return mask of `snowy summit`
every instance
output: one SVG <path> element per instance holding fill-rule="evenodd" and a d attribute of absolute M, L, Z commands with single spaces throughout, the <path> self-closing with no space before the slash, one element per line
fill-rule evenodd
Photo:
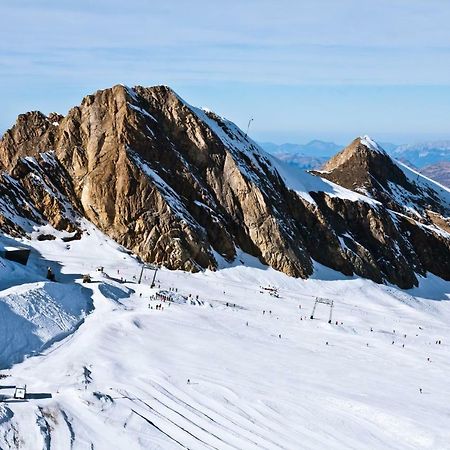
<path fill-rule="evenodd" d="M 369 136 L 365 135 L 360 137 L 361 144 L 362 144 L 368 148 L 373 151 L 382 153 L 386 153 L 384 149 L 375 141 Z"/>

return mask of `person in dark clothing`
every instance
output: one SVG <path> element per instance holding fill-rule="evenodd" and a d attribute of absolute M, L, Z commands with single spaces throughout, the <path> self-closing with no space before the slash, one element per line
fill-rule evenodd
<path fill-rule="evenodd" d="M 55 275 L 52 270 L 51 267 L 48 267 L 47 270 L 47 279 L 51 281 L 55 281 Z"/>

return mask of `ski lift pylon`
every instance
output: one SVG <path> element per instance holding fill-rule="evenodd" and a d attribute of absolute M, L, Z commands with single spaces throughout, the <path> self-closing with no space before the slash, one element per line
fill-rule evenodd
<path fill-rule="evenodd" d="M 332 324 L 332 316 L 334 304 L 334 301 L 329 299 L 318 297 L 316 297 L 312 312 L 310 318 L 310 319 L 314 319 L 314 316 L 316 308 L 318 303 L 325 304 L 330 306 L 330 311 L 328 323 Z"/>

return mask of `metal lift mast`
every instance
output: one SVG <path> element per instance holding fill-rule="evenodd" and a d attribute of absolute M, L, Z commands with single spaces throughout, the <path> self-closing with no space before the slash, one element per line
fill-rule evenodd
<path fill-rule="evenodd" d="M 314 319 L 314 316 L 317 305 L 319 303 L 325 304 L 330 306 L 330 313 L 328 323 L 332 324 L 332 316 L 334 304 L 334 301 L 329 299 L 318 297 L 316 297 L 312 312 L 310 318 L 310 319 Z"/>
<path fill-rule="evenodd" d="M 150 264 L 143 264 L 141 270 L 138 282 L 138 284 L 141 284 L 143 273 L 145 269 L 152 270 L 154 270 L 154 273 L 151 285 L 150 287 L 152 288 L 155 286 L 155 282 L 156 276 L 158 270 L 158 266 Z"/>

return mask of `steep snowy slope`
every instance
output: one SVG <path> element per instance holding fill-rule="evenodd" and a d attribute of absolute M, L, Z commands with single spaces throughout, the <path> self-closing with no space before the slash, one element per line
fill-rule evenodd
<path fill-rule="evenodd" d="M 178 271 L 159 270 L 155 289 L 149 287 L 154 271 L 144 271 L 143 284 L 137 284 L 141 266 L 136 260 L 93 227 L 86 226 L 87 233 L 67 249 L 61 240 L 30 242 L 47 264 L 60 266 L 58 288 L 72 289 L 82 273 L 91 273 L 94 282 L 87 285 L 95 308 L 72 335 L 1 374 L 9 376 L 1 382 L 0 393 L 5 398 L 0 408 L 0 448 L 92 449 L 261 449 L 446 449 L 450 438 L 448 423 L 450 390 L 447 381 L 450 365 L 450 284 L 432 275 L 420 279 L 420 286 L 410 291 L 342 275 L 317 264 L 310 280 L 293 279 L 262 264 L 256 259 L 240 252 L 238 265 L 218 259 L 222 269 L 194 274 Z M 334 301 L 332 324 L 328 323 L 330 308 L 319 303 L 312 321 L 310 317 L 316 296 Z M 12 386 L 26 384 L 29 395 L 26 401 L 11 401 Z M 27 286 L 9 286 L 9 293 L 18 297 L 26 295 Z M 177 299 L 177 304 L 151 298 L 159 292 Z M 104 266 L 105 275 L 95 270 L 98 265 Z"/>
<path fill-rule="evenodd" d="M 449 160 L 425 166 L 420 169 L 420 173 L 438 182 L 445 187 L 450 188 L 450 157 Z"/>
<path fill-rule="evenodd" d="M 70 283 L 53 283 L 44 278 L 49 264 L 56 271 L 60 265 L 58 261 L 47 262 L 34 250 L 31 254 L 28 268 L 0 257 L 0 366 L 4 368 L 20 361 L 26 356 L 39 351 L 52 342 L 63 338 L 77 328 L 92 308 L 91 291 L 79 284 Z M 0 236 L 0 252 L 5 244 L 15 243 L 13 240 Z"/>

